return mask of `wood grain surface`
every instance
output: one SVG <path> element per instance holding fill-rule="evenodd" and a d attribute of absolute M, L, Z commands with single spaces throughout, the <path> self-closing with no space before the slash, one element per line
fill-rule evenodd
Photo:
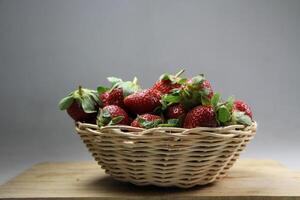
<path fill-rule="evenodd" d="M 283 166 L 278 162 L 270 160 L 239 160 L 236 164 L 230 171 L 228 176 L 218 182 L 205 186 L 201 186 L 188 189 L 170 188 L 163 188 L 152 186 L 135 186 L 131 184 L 117 181 L 106 175 L 102 169 L 94 162 L 71 162 L 49 163 L 42 163 L 35 165 L 15 178 L 0 186 L 0 199 L 103 199 L 118 199 L 122 200 L 133 199 L 137 199 L 150 200 L 154 199 L 165 200 L 170 199 L 174 200 L 178 199 L 183 200 L 209 199 L 226 200 L 247 199 L 300 199 L 300 171 L 292 171 Z"/>

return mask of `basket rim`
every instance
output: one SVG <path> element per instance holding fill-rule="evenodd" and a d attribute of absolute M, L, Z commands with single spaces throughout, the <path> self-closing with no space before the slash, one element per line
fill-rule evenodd
<path fill-rule="evenodd" d="M 250 136 L 256 133 L 257 126 L 257 122 L 253 120 L 253 122 L 250 126 L 242 125 L 233 125 L 218 127 L 198 127 L 190 129 L 174 127 L 159 127 L 147 129 L 134 127 L 126 125 L 117 125 L 107 126 L 100 128 L 97 124 L 93 124 L 78 122 L 75 123 L 76 128 L 77 132 L 80 131 L 87 130 L 84 132 L 89 132 L 97 135 L 101 135 L 107 132 L 112 131 L 116 134 L 127 136 L 139 137 L 142 136 L 153 136 L 153 133 L 162 133 L 167 136 L 187 136 L 192 134 L 203 133 L 208 136 L 227 137 L 233 137 L 237 135 L 248 135 Z M 224 132 L 229 132 L 225 134 Z"/>

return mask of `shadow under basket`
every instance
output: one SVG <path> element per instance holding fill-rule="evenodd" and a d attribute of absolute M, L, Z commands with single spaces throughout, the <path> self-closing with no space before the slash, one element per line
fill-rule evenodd
<path fill-rule="evenodd" d="M 98 129 L 98 125 L 76 122 L 76 130 L 97 162 L 106 172 L 116 179 L 122 181 L 130 182 L 136 185 L 176 186 L 183 188 L 187 188 L 199 185 L 204 185 L 215 181 L 225 176 L 229 170 L 238 158 L 240 153 L 256 133 L 257 124 L 254 121 L 251 126 L 235 125 L 213 128 L 201 127 L 190 129 L 166 127 L 147 129 L 137 128 L 129 126 L 109 126 Z"/>

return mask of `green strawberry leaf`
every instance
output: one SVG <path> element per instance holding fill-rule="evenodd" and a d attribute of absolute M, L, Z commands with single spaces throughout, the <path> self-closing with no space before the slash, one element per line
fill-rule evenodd
<path fill-rule="evenodd" d="M 184 89 L 182 91 L 182 96 L 183 96 L 188 99 L 189 98 L 193 97 L 192 96 L 192 92 L 188 91 L 190 90 Z"/>
<path fill-rule="evenodd" d="M 109 125 L 116 125 L 124 119 L 124 116 L 116 116 L 118 117 L 114 117 L 108 124 Z"/>
<path fill-rule="evenodd" d="M 99 97 L 99 95 L 97 91 L 92 90 L 90 93 L 91 98 L 93 99 L 97 106 L 97 103 L 100 107 L 102 104 L 102 103 Z"/>
<path fill-rule="evenodd" d="M 105 126 L 106 125 L 110 123 L 112 119 L 111 120 L 111 116 L 108 110 L 104 109 L 101 109 L 97 117 L 97 123 L 99 127 Z"/>
<path fill-rule="evenodd" d="M 137 84 L 137 80 L 135 76 L 134 81 L 127 81 L 118 83 L 118 88 L 122 88 L 123 92 L 123 96 L 126 97 L 133 93 L 137 92 L 137 91 L 141 90 L 141 87 Z"/>
<path fill-rule="evenodd" d="M 191 94 L 190 92 L 188 96 L 184 95 L 187 93 L 183 93 L 182 96 L 182 102 L 181 102 L 187 110 L 188 110 L 198 105 L 201 105 L 202 101 L 202 95 L 200 91 L 193 91 Z M 185 89 L 184 91 L 186 91 Z"/>
<path fill-rule="evenodd" d="M 208 88 L 204 88 L 203 87 L 202 92 L 205 96 L 208 96 L 210 94 L 210 90 Z"/>
<path fill-rule="evenodd" d="M 83 109 L 85 113 L 92 113 L 97 112 L 95 108 L 95 102 L 92 98 L 91 96 L 86 95 L 82 97 L 82 99 L 81 104 Z"/>
<path fill-rule="evenodd" d="M 226 104 L 225 104 L 228 110 L 231 111 L 232 111 L 234 103 L 234 97 L 232 96 L 228 98 Z"/>
<path fill-rule="evenodd" d="M 138 121 L 140 125 L 144 128 L 148 129 L 150 128 L 154 128 L 158 126 L 158 125 L 162 123 L 162 121 L 163 120 L 159 119 L 152 121 L 148 121 L 142 118 L 138 117 Z"/>
<path fill-rule="evenodd" d="M 126 97 L 133 93 L 134 93 L 141 90 L 141 88 L 139 84 L 137 83 L 138 81 L 136 77 L 134 77 L 133 81 L 124 81 L 121 79 L 114 77 L 107 77 L 108 81 L 112 83 L 112 87 L 111 88 L 99 87 L 97 89 L 99 94 L 101 94 L 107 91 L 109 91 L 115 88 L 121 88 L 123 92 L 123 96 Z"/>
<path fill-rule="evenodd" d="M 103 86 L 99 86 L 98 88 L 97 86 L 97 91 L 99 95 L 100 95 L 110 90 L 109 89 L 109 88 Z"/>
<path fill-rule="evenodd" d="M 175 94 L 167 94 L 162 97 L 164 101 L 171 103 L 176 103 L 180 102 L 181 97 L 179 95 Z"/>
<path fill-rule="evenodd" d="M 102 117 L 105 118 L 111 118 L 111 115 L 109 111 L 105 109 L 103 109 L 101 115 L 102 113 Z"/>
<path fill-rule="evenodd" d="M 70 96 L 64 97 L 64 98 L 60 100 L 59 104 L 59 108 L 60 110 L 64 110 L 70 107 L 71 105 L 74 101 L 74 99 L 72 95 L 68 95 Z"/>
<path fill-rule="evenodd" d="M 164 110 L 169 106 L 173 104 L 179 103 L 181 101 L 181 97 L 179 93 L 176 91 L 170 94 L 167 94 L 163 95 L 160 101 L 162 105 L 162 110 Z"/>
<path fill-rule="evenodd" d="M 218 108 L 217 111 L 217 120 L 222 123 L 228 122 L 231 118 L 231 115 L 229 111 L 226 106 L 222 106 Z"/>
<path fill-rule="evenodd" d="M 252 121 L 250 117 L 243 112 L 235 111 L 233 114 L 235 119 L 238 124 L 249 125 L 253 124 L 252 123 Z"/>
<path fill-rule="evenodd" d="M 215 93 L 211 99 L 211 105 L 212 103 L 213 107 L 216 107 L 218 104 L 220 100 L 220 94 L 219 93 Z"/>
<path fill-rule="evenodd" d="M 164 74 L 161 75 L 159 79 L 160 80 L 171 80 L 171 78 L 169 74 L 164 73 Z"/>
<path fill-rule="evenodd" d="M 119 83 L 122 82 L 123 82 L 123 80 L 119 78 L 115 77 L 107 77 L 107 79 L 111 84 L 112 82 L 112 86 L 114 86 L 114 85 Z"/>
<path fill-rule="evenodd" d="M 162 74 L 159 79 L 160 81 L 164 80 L 168 80 L 171 81 L 172 84 L 181 84 L 185 83 L 187 79 L 185 78 L 181 78 L 180 76 L 185 70 L 184 69 L 180 70 L 176 75 L 165 74 L 167 73 Z"/>
<path fill-rule="evenodd" d="M 199 85 L 201 85 L 205 79 L 203 74 L 198 75 L 196 76 L 191 79 L 191 83 L 193 87 L 199 87 Z"/>
<path fill-rule="evenodd" d="M 187 82 L 187 78 L 179 78 L 177 81 L 177 83 L 181 85 L 186 83 Z"/>
<path fill-rule="evenodd" d="M 167 122 L 169 124 L 178 124 L 180 121 L 180 119 L 168 119 Z"/>
<path fill-rule="evenodd" d="M 170 119 L 166 122 L 168 123 L 160 124 L 159 123 L 158 127 L 180 127 L 181 123 L 181 120 L 179 119 Z"/>
<path fill-rule="evenodd" d="M 83 89 L 80 85 L 78 89 L 72 92 L 66 97 L 62 99 L 59 103 L 59 107 L 61 110 L 65 110 L 66 109 L 75 101 L 79 103 L 83 109 L 85 113 L 92 113 L 97 112 L 98 106 L 99 104 L 99 106 L 102 104 L 101 101 L 98 96 L 97 91 L 84 88 Z"/>
<path fill-rule="evenodd" d="M 205 95 L 206 96 L 202 95 L 201 96 L 201 101 L 202 105 L 210 105 L 211 103 L 210 99 Z"/>

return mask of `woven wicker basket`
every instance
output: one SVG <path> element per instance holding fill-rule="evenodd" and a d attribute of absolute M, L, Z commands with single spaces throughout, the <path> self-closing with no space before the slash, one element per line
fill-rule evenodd
<path fill-rule="evenodd" d="M 235 162 L 246 145 L 255 136 L 257 124 L 254 122 L 251 126 L 235 125 L 225 127 L 213 128 L 202 127 L 190 129 L 163 127 L 165 128 L 140 129 L 128 126 L 112 126 L 99 129 L 96 125 L 78 122 L 76 125 L 76 130 L 96 160 L 106 172 L 116 179 L 139 185 L 174 186 L 185 188 L 207 184 L 219 179 L 225 176 L 228 170 Z"/>

